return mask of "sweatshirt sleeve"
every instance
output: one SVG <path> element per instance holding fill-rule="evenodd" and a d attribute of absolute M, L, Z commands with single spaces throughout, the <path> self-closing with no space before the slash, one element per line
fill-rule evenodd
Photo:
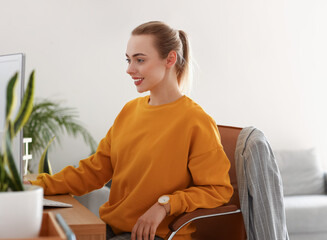
<path fill-rule="evenodd" d="M 220 137 L 216 123 L 208 115 L 209 122 L 205 120 L 204 124 L 200 124 L 193 130 L 188 164 L 188 168 L 191 174 L 193 183 L 189 188 L 183 190 L 179 190 L 170 195 L 171 215 L 178 215 L 184 212 L 191 212 L 199 208 L 215 208 L 228 202 L 233 194 L 233 190 L 229 176 L 230 163 L 224 151 L 220 141 Z"/>
<path fill-rule="evenodd" d="M 111 128 L 107 133 L 106 137 L 101 140 L 95 154 L 79 162 L 79 167 L 75 168 L 71 166 L 68 166 L 56 174 L 52 175 L 44 174 L 44 173 L 39 175 L 36 180 L 31 182 L 34 185 L 38 185 L 43 187 L 45 196 L 46 195 L 63 194 L 70 193 L 74 195 L 82 195 L 87 193 L 93 190 L 100 188 L 112 178 L 113 171 L 111 163 L 110 155 L 111 143 L 111 136 L 110 138 Z"/>

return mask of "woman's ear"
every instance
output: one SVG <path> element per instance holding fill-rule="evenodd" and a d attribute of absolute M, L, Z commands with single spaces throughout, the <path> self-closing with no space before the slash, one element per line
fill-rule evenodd
<path fill-rule="evenodd" d="M 176 51 L 170 51 L 166 59 L 166 66 L 169 68 L 173 67 L 175 64 L 177 60 L 177 55 Z"/>

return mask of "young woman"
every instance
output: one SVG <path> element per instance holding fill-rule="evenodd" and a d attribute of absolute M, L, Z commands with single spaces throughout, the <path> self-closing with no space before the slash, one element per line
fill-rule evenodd
<path fill-rule="evenodd" d="M 127 72 L 131 77 L 139 93 L 150 91 L 150 95 L 137 98 L 127 103 L 120 112 L 107 134 L 101 141 L 95 154 L 88 158 L 81 161 L 78 169 L 69 166 L 53 176 L 42 174 L 32 183 L 43 187 L 46 195 L 69 193 L 76 195 L 82 195 L 95 189 L 100 188 L 112 178 L 112 183 L 109 200 L 99 209 L 102 220 L 108 224 L 108 237 L 125 233 L 130 233 L 128 238 L 140 240 L 157 239 L 164 238 L 169 231 L 168 224 L 178 215 L 184 212 L 191 212 L 198 208 L 213 208 L 228 202 L 233 192 L 228 173 L 230 165 L 222 147 L 218 130 L 215 122 L 199 105 L 183 94 L 181 88 L 186 84 L 190 63 L 189 44 L 186 34 L 182 31 L 175 30 L 161 22 L 149 22 L 139 26 L 133 30 L 127 46 L 126 56 L 128 65 Z M 195 229 L 190 225 L 181 229 L 174 239 L 191 239 L 190 235 Z"/>

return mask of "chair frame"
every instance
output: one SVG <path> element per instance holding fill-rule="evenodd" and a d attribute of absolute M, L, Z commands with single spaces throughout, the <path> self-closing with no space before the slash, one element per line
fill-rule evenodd
<path fill-rule="evenodd" d="M 230 205 L 226 206 L 223 206 L 212 209 L 199 209 L 193 212 L 189 213 L 185 213 L 177 217 L 169 226 L 171 233 L 169 233 L 168 240 L 171 240 L 180 229 L 189 223 L 196 220 L 200 219 L 213 217 L 231 214 L 240 213 L 241 211 L 242 210 L 238 209 L 236 205 Z"/>

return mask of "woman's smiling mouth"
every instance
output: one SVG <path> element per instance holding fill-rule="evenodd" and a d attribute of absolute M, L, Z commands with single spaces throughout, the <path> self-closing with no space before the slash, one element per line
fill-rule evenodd
<path fill-rule="evenodd" d="M 133 78 L 135 86 L 136 85 L 137 86 L 141 84 L 144 79 L 145 78 Z"/>

